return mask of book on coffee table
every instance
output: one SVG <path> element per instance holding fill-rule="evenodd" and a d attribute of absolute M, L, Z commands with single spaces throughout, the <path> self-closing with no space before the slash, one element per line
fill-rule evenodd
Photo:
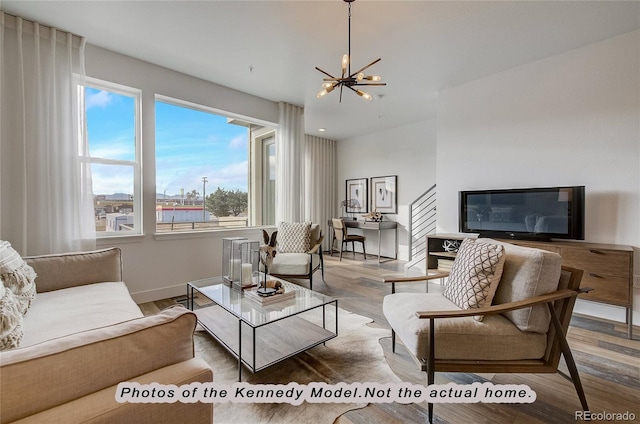
<path fill-rule="evenodd" d="M 278 293 L 271 295 L 267 296 L 263 296 L 259 295 L 256 288 L 252 288 L 249 290 L 245 290 L 244 293 L 245 298 L 258 303 L 262 305 L 266 305 L 286 300 L 295 298 L 295 291 L 293 290 L 286 291 L 282 293 Z"/>

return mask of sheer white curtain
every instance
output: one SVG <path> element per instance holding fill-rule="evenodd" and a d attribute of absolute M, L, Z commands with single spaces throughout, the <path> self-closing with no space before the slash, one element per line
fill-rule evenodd
<path fill-rule="evenodd" d="M 298 222 L 302 220 L 303 202 L 303 169 L 304 133 L 303 108 L 280 102 L 279 107 L 279 118 L 276 139 L 276 201 L 275 214 L 276 224 L 283 222 Z"/>
<path fill-rule="evenodd" d="M 81 130 L 79 126 L 77 109 L 79 98 L 76 88 L 77 78 L 84 78 L 84 39 L 80 37 L 0 12 L 0 238 L 9 241 L 22 255 L 30 255 L 91 249 L 95 247 L 95 228 L 91 181 L 88 166 L 82 166 L 78 154 Z"/>
<path fill-rule="evenodd" d="M 334 217 L 337 202 L 336 187 L 336 141 L 325 139 L 314 136 L 306 135 L 304 158 L 304 173 L 305 177 L 304 194 L 304 219 L 321 225 L 322 231 L 325 236 L 324 248 L 328 249 L 330 247 L 328 220 Z"/>

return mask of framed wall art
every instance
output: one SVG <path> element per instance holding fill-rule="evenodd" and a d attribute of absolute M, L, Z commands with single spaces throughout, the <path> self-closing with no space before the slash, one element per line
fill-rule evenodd
<path fill-rule="evenodd" d="M 365 177 L 360 179 L 354 179 L 346 180 L 346 196 L 344 205 L 346 213 L 355 213 L 368 212 L 368 181 Z"/>
<path fill-rule="evenodd" d="M 371 183 L 372 211 L 383 213 L 393 214 L 397 214 L 397 176 L 384 176 L 382 177 L 375 177 L 371 178 Z"/>

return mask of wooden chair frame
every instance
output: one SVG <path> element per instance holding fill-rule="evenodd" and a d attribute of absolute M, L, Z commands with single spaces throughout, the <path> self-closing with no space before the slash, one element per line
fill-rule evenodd
<path fill-rule="evenodd" d="M 430 331 L 429 336 L 429 358 L 415 358 L 423 372 L 427 372 L 427 385 L 434 384 L 435 372 L 507 373 L 558 373 L 573 383 L 584 411 L 589 410 L 583 388 L 574 359 L 567 341 L 566 336 L 576 298 L 579 294 L 591 291 L 590 288 L 579 289 L 583 271 L 573 268 L 562 266 L 563 270 L 571 273 L 567 287 L 548 294 L 537 296 L 520 301 L 473 309 L 445 311 L 417 311 L 416 316 L 420 319 L 428 319 Z M 481 360 L 452 360 L 435 358 L 435 320 L 468 317 L 478 315 L 492 315 L 540 304 L 546 304 L 551 314 L 551 322 L 547 337 L 547 349 L 545 354 L 540 360 L 503 360 L 499 361 Z M 429 280 L 435 277 L 415 277 L 385 278 L 384 283 L 397 283 Z M 561 354 L 565 359 L 570 375 L 568 376 L 558 369 Z M 429 423 L 433 418 L 433 403 L 428 403 Z M 392 328 L 392 351 L 395 352 L 395 332 Z"/>

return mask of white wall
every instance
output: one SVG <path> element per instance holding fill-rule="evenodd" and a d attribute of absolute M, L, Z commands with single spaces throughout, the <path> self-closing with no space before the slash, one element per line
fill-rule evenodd
<path fill-rule="evenodd" d="M 635 273 L 640 274 L 640 134 L 640 30 L 634 32 L 508 70 L 441 92 L 439 99 L 437 142 L 438 232 L 454 232 L 458 230 L 458 190 L 469 189 L 570 185 L 586 185 L 586 241 L 635 245 Z M 602 306 L 580 301 L 576 311 L 593 312 Z M 635 317 L 640 319 L 640 290 L 635 289 Z M 624 309 L 608 309 L 614 319 L 624 319 Z"/>
<path fill-rule="evenodd" d="M 408 260 L 408 236 L 407 229 L 409 218 L 408 205 L 435 183 L 436 153 L 436 120 L 415 123 L 376 133 L 339 141 L 337 145 L 338 159 L 337 192 L 339 201 L 345 198 L 345 181 L 349 179 L 368 178 L 382 176 L 397 175 L 398 201 L 398 214 L 386 214 L 384 220 L 398 221 L 398 259 Z M 381 255 L 386 256 L 393 256 L 394 239 L 390 231 L 383 231 L 383 238 L 381 242 Z M 363 234 L 367 237 L 366 248 L 368 252 L 377 253 L 377 233 L 368 231 Z M 337 217 L 342 213 L 338 203 L 335 212 Z"/>
<path fill-rule="evenodd" d="M 186 282 L 192 280 L 221 274 L 222 238 L 240 236 L 255 240 L 262 240 L 261 231 L 256 229 L 233 230 L 191 235 L 185 234 L 155 235 L 155 115 L 154 106 L 156 93 L 252 118 L 268 123 L 277 123 L 278 107 L 276 103 L 195 78 L 90 45 L 86 48 L 86 72 L 88 76 L 136 88 L 142 89 L 142 118 L 143 194 L 144 198 L 143 221 L 144 235 L 139 237 L 123 237 L 98 240 L 98 247 L 116 246 L 122 248 L 124 264 L 124 280 L 137 303 L 150 301 L 186 293 Z"/>

